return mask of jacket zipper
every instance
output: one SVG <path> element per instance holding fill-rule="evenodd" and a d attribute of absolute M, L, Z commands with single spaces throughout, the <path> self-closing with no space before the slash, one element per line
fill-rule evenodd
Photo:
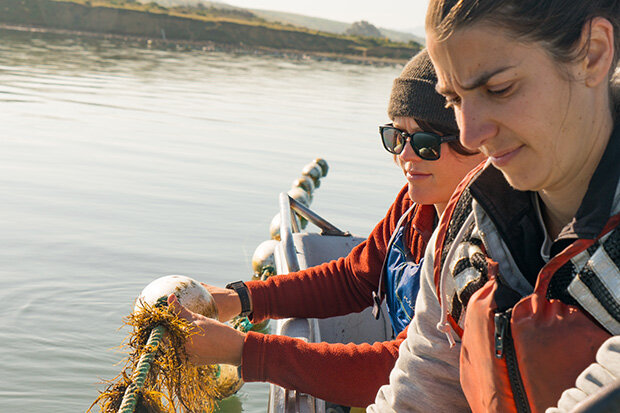
<path fill-rule="evenodd" d="M 511 333 L 511 326 L 510 322 L 512 308 L 503 312 L 497 312 L 494 317 L 495 325 L 495 357 L 499 359 L 505 358 L 511 387 L 515 403 L 517 408 L 517 412 L 530 413 L 531 411 L 518 366 L 517 358 Z"/>

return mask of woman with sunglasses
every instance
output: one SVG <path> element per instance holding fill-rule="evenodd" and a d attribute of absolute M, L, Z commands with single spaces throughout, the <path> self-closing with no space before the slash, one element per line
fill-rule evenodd
<path fill-rule="evenodd" d="M 404 173 L 407 183 L 400 192 L 384 219 L 378 223 L 368 238 L 346 257 L 298 272 L 272 277 L 265 281 L 236 282 L 228 290 L 207 285 L 216 302 L 221 320 L 225 321 L 239 314 L 248 314 L 253 323 L 267 318 L 304 317 L 324 318 L 358 312 L 386 299 L 395 336 L 392 341 L 370 344 L 343 344 L 309 343 L 294 338 L 250 332 L 244 334 L 225 325 L 189 312 L 179 306 L 182 316 L 194 321 L 205 333 L 194 336 L 186 348 L 190 358 L 198 364 L 226 363 L 240 366 L 243 381 L 267 381 L 339 404 L 362 407 L 371 403 L 379 387 L 387 382 L 411 318 L 418 289 L 418 273 L 427 242 L 441 213 L 457 184 L 470 170 L 484 159 L 483 155 L 465 150 L 458 142 L 458 131 L 452 111 L 445 108 L 445 100 L 435 92 L 436 77 L 431 63 L 425 50 L 413 58 L 394 82 L 388 112 L 393 124 L 380 127 L 381 140 L 386 150 L 392 154 Z M 178 304 L 172 294 L 170 301 L 175 308 Z"/>
<path fill-rule="evenodd" d="M 428 49 L 437 70 L 438 89 L 454 108 L 463 145 L 488 155 L 489 163 L 471 172 L 458 188 L 443 215 L 425 256 L 415 317 L 390 377 L 391 385 L 382 387 L 369 411 L 534 412 L 569 410 L 577 403 L 595 395 L 605 386 L 620 383 L 620 145 L 620 99 L 617 79 L 620 48 L 620 0 L 430 0 L 426 23 Z M 603 410 L 589 411 L 620 411 L 618 397 Z"/>

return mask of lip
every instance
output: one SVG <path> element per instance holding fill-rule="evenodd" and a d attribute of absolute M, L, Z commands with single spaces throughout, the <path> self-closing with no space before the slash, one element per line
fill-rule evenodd
<path fill-rule="evenodd" d="M 420 180 L 431 177 L 433 175 L 429 173 L 425 173 L 414 171 L 406 171 L 405 174 L 407 180 L 412 181 Z"/>
<path fill-rule="evenodd" d="M 495 166 L 499 168 L 507 165 L 512 159 L 518 155 L 523 146 L 520 146 L 515 148 L 502 151 L 499 151 L 489 155 L 489 158 L 493 164 Z"/>

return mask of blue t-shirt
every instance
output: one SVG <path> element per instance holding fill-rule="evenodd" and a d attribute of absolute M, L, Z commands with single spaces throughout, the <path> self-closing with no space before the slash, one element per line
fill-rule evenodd
<path fill-rule="evenodd" d="M 417 264 L 411 255 L 409 248 L 404 246 L 406 225 L 396 228 L 396 234 L 392 237 L 392 241 L 388 247 L 388 251 L 384 268 L 385 289 L 386 293 L 386 301 L 391 323 L 396 336 L 407 327 L 413 318 L 416 298 L 420 287 L 420 272 L 423 261 L 423 257 Z"/>

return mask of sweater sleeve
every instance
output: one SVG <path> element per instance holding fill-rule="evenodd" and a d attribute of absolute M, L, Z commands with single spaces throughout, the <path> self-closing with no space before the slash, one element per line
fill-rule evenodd
<path fill-rule="evenodd" d="M 426 412 L 443 413 L 470 412 L 459 382 L 459 367 L 460 341 L 451 349 L 445 335 L 435 327 L 441 318 L 440 306 L 435 291 L 433 281 L 433 247 L 435 242 L 436 232 L 427 247 L 420 280 L 420 291 L 416 303 L 415 316 L 409 327 L 408 335 L 400 347 L 399 355 L 394 368 L 389 377 L 389 384 L 381 387 L 373 404 L 366 411 L 375 413 L 396 412 Z"/>
<path fill-rule="evenodd" d="M 370 344 L 352 344 L 307 343 L 302 340 L 285 336 L 265 335 L 252 332 L 248 333 L 244 344 L 242 360 L 242 377 L 244 381 L 266 381 L 318 397 L 327 401 L 348 406 L 365 407 L 372 402 L 380 386 L 388 383 L 389 374 L 398 356 L 398 348 L 406 336 L 407 328 L 395 338 L 395 340 Z"/>
<path fill-rule="evenodd" d="M 274 276 L 265 281 L 250 281 L 246 283 L 251 296 L 253 309 L 252 322 L 258 322 L 266 318 L 302 317 L 309 318 L 323 318 L 347 314 L 361 311 L 372 304 L 372 293 L 378 286 L 381 269 L 386 253 L 389 240 L 399 218 L 411 206 L 406 185 L 400 192 L 384 218 L 379 222 L 365 241 L 353 249 L 346 257 L 297 272 Z"/>

